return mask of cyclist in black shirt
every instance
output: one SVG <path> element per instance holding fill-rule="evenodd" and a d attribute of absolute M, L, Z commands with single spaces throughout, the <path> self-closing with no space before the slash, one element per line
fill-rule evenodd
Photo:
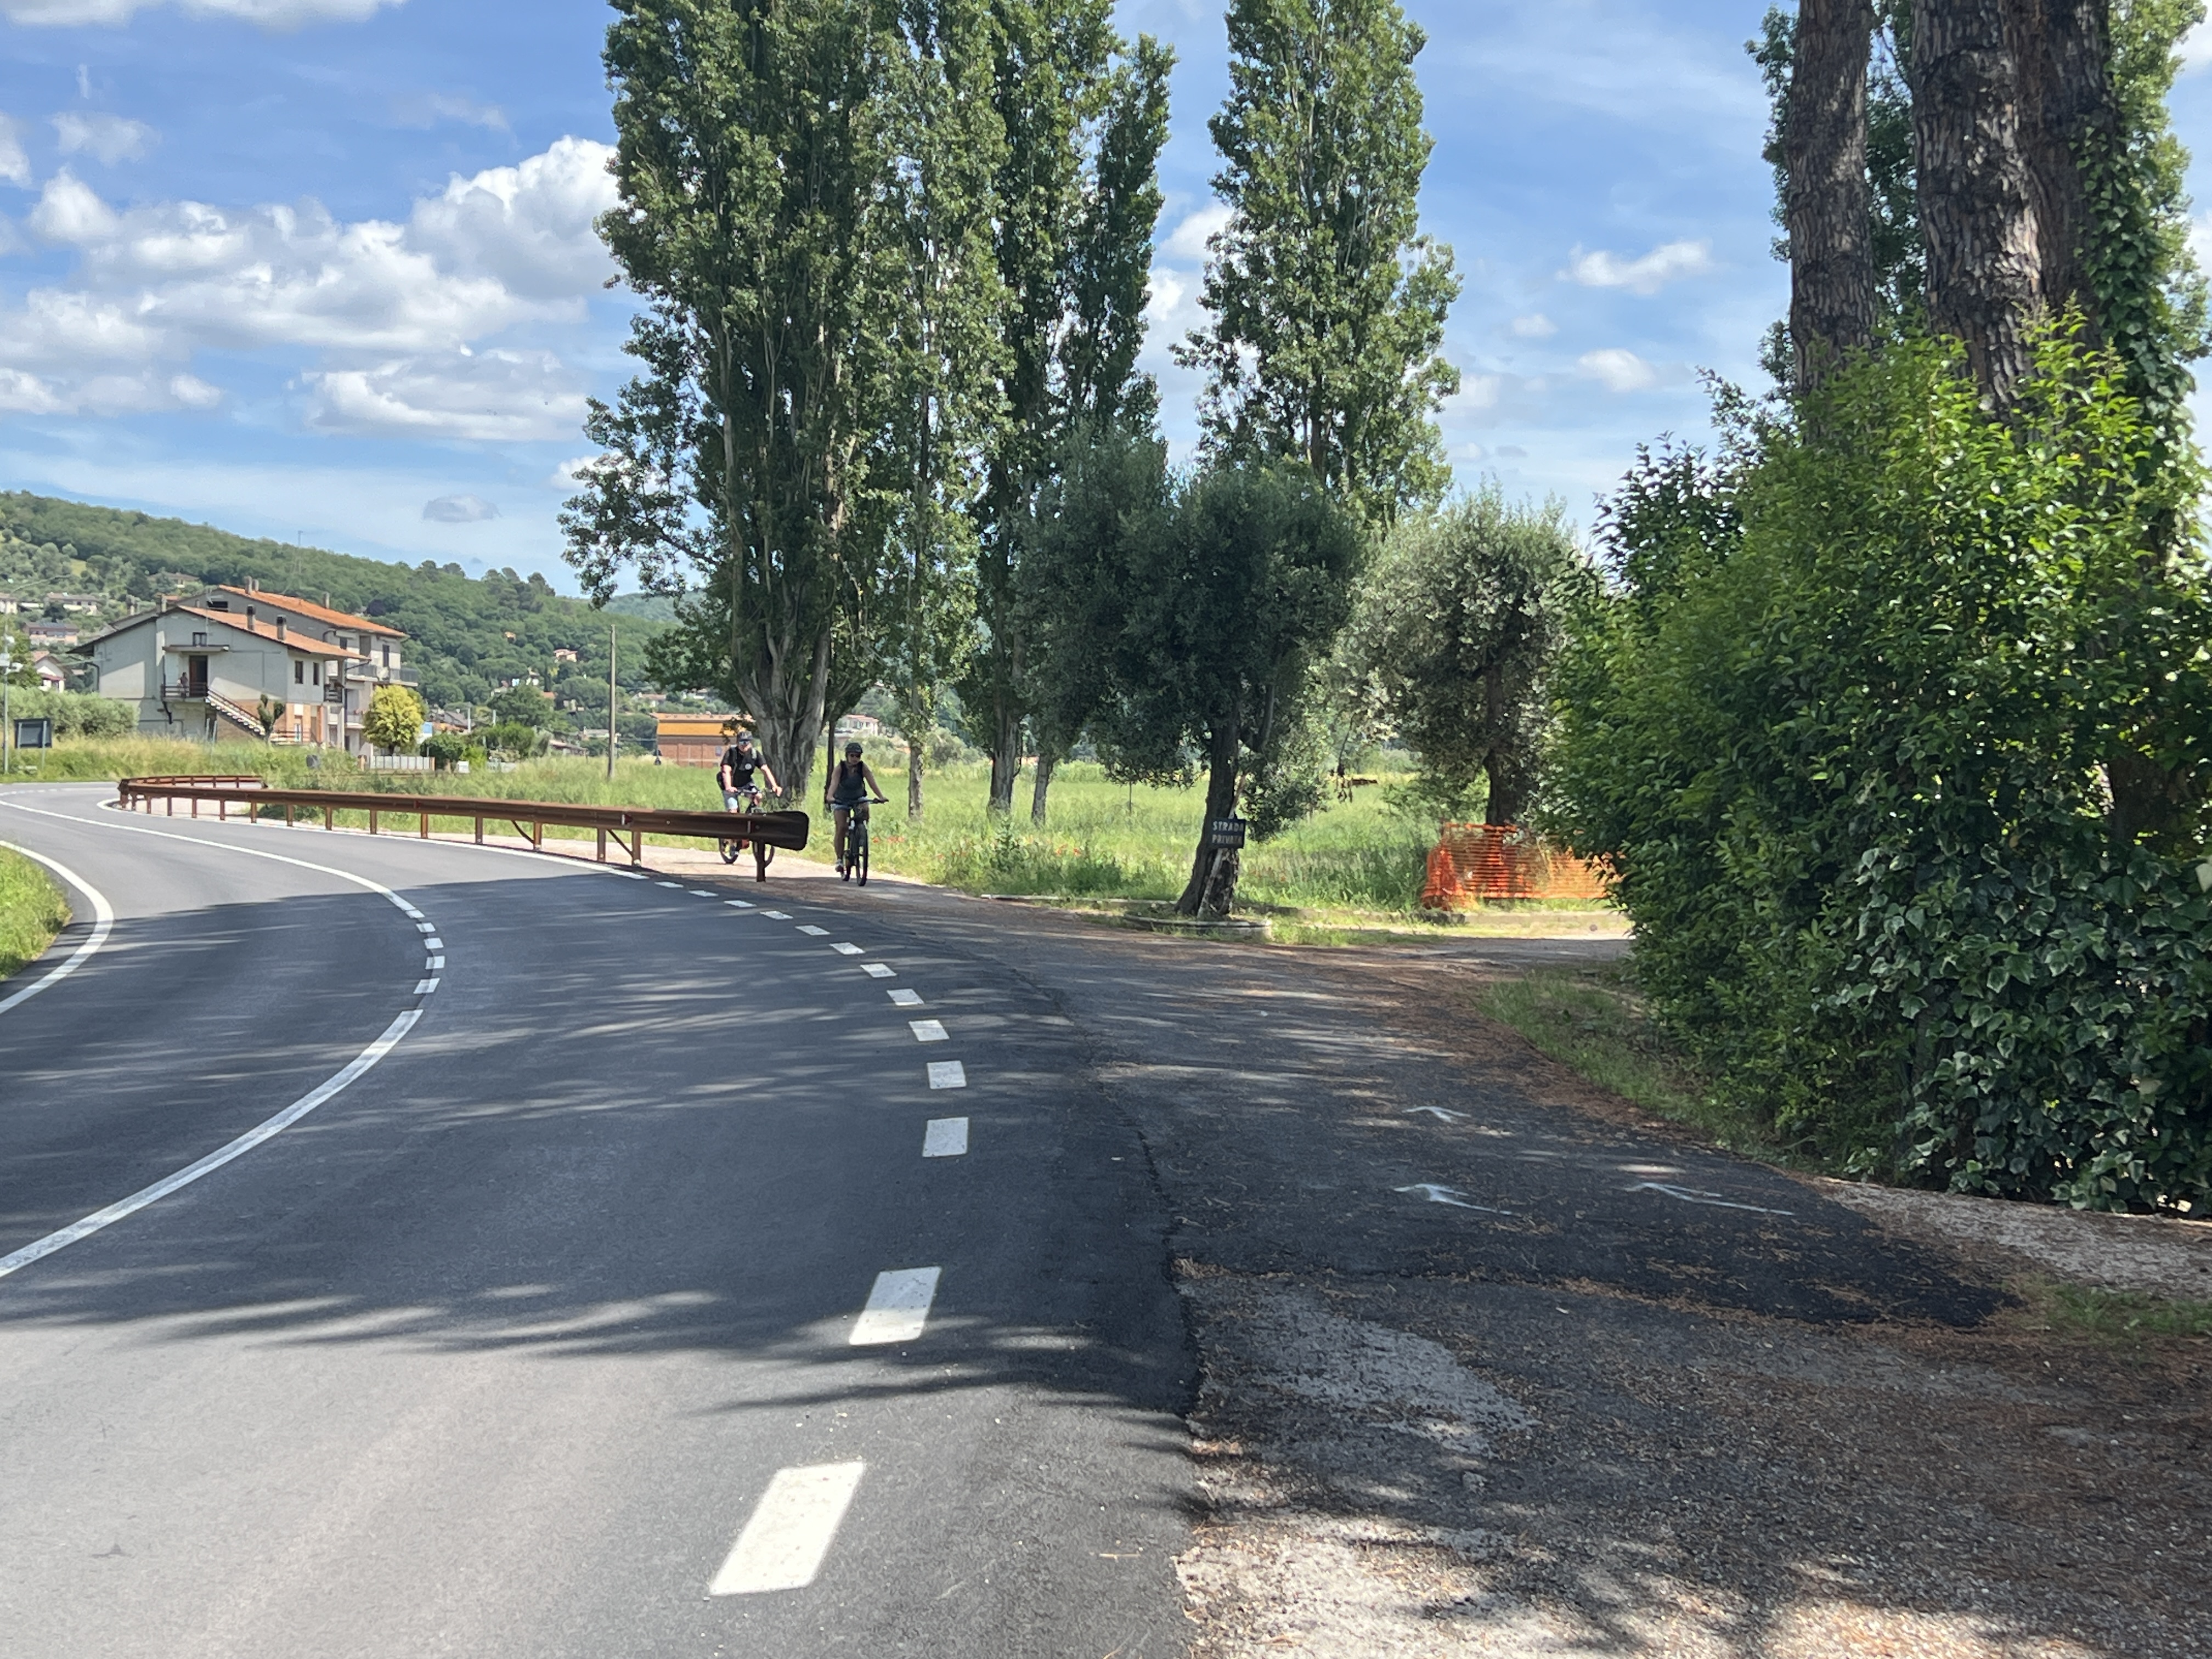
<path fill-rule="evenodd" d="M 725 798 L 726 810 L 739 811 L 741 799 L 757 809 L 763 793 L 753 779 L 757 771 L 765 779 L 769 793 L 781 793 L 780 786 L 763 757 L 755 750 L 750 733 L 739 732 L 722 757 L 718 771 L 718 781 Z"/>

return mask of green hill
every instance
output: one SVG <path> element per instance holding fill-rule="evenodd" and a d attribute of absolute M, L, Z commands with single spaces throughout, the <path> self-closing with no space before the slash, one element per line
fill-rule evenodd
<path fill-rule="evenodd" d="M 248 580 L 384 621 L 410 635 L 405 660 L 434 708 L 484 703 L 499 684 L 536 674 L 562 701 L 580 703 L 575 725 L 603 724 L 610 622 L 619 640 L 618 680 L 626 691 L 645 690 L 644 646 L 665 623 L 648 600 L 642 616 L 617 602 L 607 613 L 555 592 L 540 577 L 498 569 L 472 580 L 457 564 L 406 566 L 232 534 L 210 526 L 26 493 L 0 492 L 0 591 L 15 592 L 33 615 L 52 591 L 106 596 L 102 621 L 192 583 L 243 584 Z M 555 663 L 556 647 L 577 652 L 579 661 Z"/>

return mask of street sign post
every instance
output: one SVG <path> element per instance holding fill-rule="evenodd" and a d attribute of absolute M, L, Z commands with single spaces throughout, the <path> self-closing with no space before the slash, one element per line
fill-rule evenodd
<path fill-rule="evenodd" d="M 53 726 L 52 720 L 47 718 L 14 720 L 15 746 L 19 750 L 49 749 L 52 746 Z"/>

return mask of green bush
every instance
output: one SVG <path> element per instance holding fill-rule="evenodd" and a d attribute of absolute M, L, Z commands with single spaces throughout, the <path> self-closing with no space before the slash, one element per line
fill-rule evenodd
<path fill-rule="evenodd" d="M 131 703 L 93 695 L 13 687 L 9 690 L 8 702 L 12 719 L 52 719 L 56 738 L 116 738 L 131 735 L 136 727 L 136 709 Z"/>
<path fill-rule="evenodd" d="M 1721 464 L 1676 451 L 1647 457 L 1609 509 L 1617 592 L 1585 616 L 1566 665 L 1555 823 L 1579 853 L 1610 857 L 1638 934 L 1638 975 L 1671 1030 L 1724 1094 L 1757 1106 L 1784 1138 L 1838 1164 L 1972 1190 L 2112 1208 L 2203 1207 L 2212 1188 L 2212 905 L 2199 878 L 2201 785 L 2212 742 L 2212 606 L 2193 533 L 2196 486 L 2119 387 L 2118 366 L 2054 333 L 2040 345 L 2039 374 L 2008 421 L 1990 418 L 1956 360 L 1938 345 L 1901 342 L 1837 380 L 1789 427 L 1745 428 Z"/>

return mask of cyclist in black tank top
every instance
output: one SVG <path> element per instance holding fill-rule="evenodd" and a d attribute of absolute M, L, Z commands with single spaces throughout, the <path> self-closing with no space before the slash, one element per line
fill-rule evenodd
<path fill-rule="evenodd" d="M 823 806 L 833 814 L 834 845 L 838 872 L 842 878 L 848 876 L 847 855 L 848 828 L 853 812 L 864 810 L 871 799 L 882 799 L 884 793 L 862 756 L 862 746 L 856 741 L 847 744 L 844 758 L 837 763 L 825 779 Z"/>

